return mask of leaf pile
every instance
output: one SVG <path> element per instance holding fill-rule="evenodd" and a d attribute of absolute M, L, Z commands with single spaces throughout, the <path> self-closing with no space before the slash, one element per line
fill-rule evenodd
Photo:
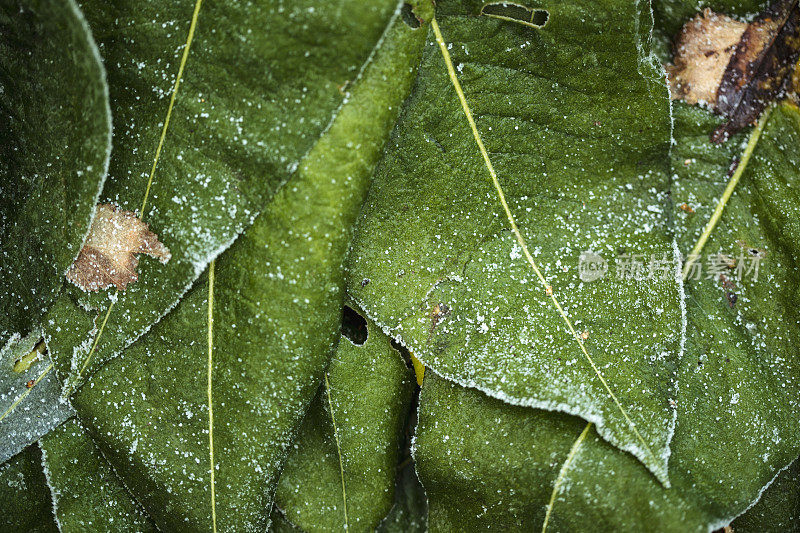
<path fill-rule="evenodd" d="M 717 0 L 700 13 L 695 0 L 574 0 L 508 3 L 471 0 L 209 2 L 0 1 L 0 174 L 0 437 L 0 531 L 641 531 L 786 531 L 800 527 L 800 356 L 796 340 L 800 323 L 800 110 L 788 96 L 800 47 L 797 1 Z"/>

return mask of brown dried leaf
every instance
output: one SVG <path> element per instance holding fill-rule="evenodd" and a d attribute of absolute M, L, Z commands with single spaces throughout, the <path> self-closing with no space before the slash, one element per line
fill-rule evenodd
<path fill-rule="evenodd" d="M 166 263 L 171 257 L 170 251 L 159 241 L 157 235 L 150 231 L 146 223 L 140 220 L 133 212 L 120 210 L 109 204 L 102 204 L 97 206 L 94 220 L 82 249 L 67 273 L 67 279 L 85 291 L 95 291 L 114 286 L 119 289 L 124 290 L 128 284 L 137 280 L 138 254 L 143 253 L 159 259 L 162 263 Z"/>
<path fill-rule="evenodd" d="M 705 103 L 714 106 L 717 101 L 717 91 L 726 69 L 748 24 L 714 12 L 708 8 L 684 25 L 675 45 L 675 55 L 673 64 L 667 66 L 671 95 L 672 99 L 682 99 L 691 104 Z"/>
<path fill-rule="evenodd" d="M 730 119 L 713 133 L 712 140 L 717 143 L 724 141 L 732 134 L 755 122 L 769 103 L 785 95 L 788 82 L 800 52 L 800 11 L 797 0 L 776 0 L 748 25 L 724 74 L 717 92 L 716 111 Z"/>
<path fill-rule="evenodd" d="M 787 89 L 791 87 L 791 75 L 800 52 L 800 8 L 797 0 L 776 0 L 747 25 L 707 9 L 686 24 L 677 39 L 673 64 L 667 66 L 672 99 L 684 99 L 689 104 L 704 103 L 713 107 L 716 112 L 727 117 L 728 121 L 716 129 L 711 136 L 713 142 L 720 143 L 743 128 L 756 121 L 769 103 L 786 95 Z"/>

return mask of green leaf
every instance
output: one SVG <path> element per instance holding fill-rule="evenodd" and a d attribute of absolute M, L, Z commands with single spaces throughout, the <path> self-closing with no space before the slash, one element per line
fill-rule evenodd
<path fill-rule="evenodd" d="M 49 356 L 44 352 L 45 346 L 41 340 L 41 332 L 35 329 L 31 334 L 21 339 L 13 338 L 0 353 L 0 435 L 0 464 L 15 455 L 66 420 L 75 414 L 67 400 L 61 399 L 61 384 L 52 370 L 53 364 Z"/>
<path fill-rule="evenodd" d="M 316 398 L 304 420 L 281 477 L 276 495 L 276 504 L 291 522 L 306 531 L 373 531 L 392 508 L 397 465 L 399 461 L 401 437 L 413 390 L 414 378 L 398 351 L 391 346 L 391 340 L 373 324 L 367 322 L 368 337 L 362 345 L 355 344 L 346 338 L 341 339 Z"/>
<path fill-rule="evenodd" d="M 778 475 L 769 487 L 764 492 L 756 504 L 744 514 L 732 522 L 731 527 L 738 533 L 778 533 L 797 530 L 797 518 L 800 514 L 800 464 L 796 460 L 785 470 Z"/>
<path fill-rule="evenodd" d="M 720 253 L 733 257 L 741 267 L 752 268 L 751 249 L 764 249 L 767 255 L 760 262 L 757 280 L 752 272 L 737 279 L 734 271 L 727 272 L 727 283 L 716 275 L 711 279 L 687 280 L 688 327 L 687 334 L 687 356 L 680 375 L 679 421 L 673 448 L 674 458 L 700 456 L 691 462 L 683 458 L 683 483 L 697 485 L 715 505 L 709 505 L 709 512 L 730 519 L 753 502 L 761 489 L 800 453 L 800 362 L 793 333 L 800 319 L 797 264 L 800 250 L 791 233 L 800 220 L 800 208 L 795 201 L 800 183 L 800 155 L 786 148 L 800 141 L 800 115 L 795 107 L 786 105 L 777 108 L 769 118 L 743 175 L 702 253 L 704 262 Z M 732 140 L 727 148 L 714 150 L 706 135 L 720 122 L 704 111 L 676 104 L 675 111 L 677 145 L 673 154 L 673 167 L 677 176 L 673 190 L 676 206 L 687 203 L 697 212 L 692 216 L 676 209 L 680 249 L 689 250 L 704 226 L 727 182 L 726 171 L 734 154 L 742 149 Z"/>
<path fill-rule="evenodd" d="M 592 427 L 584 434 L 588 422 L 573 416 L 506 404 L 475 390 L 461 387 L 428 372 L 422 390 L 414 454 L 420 479 L 428 496 L 430 529 L 436 531 L 464 531 L 491 530 L 542 531 L 548 507 L 553 507 L 547 525 L 547 531 L 634 531 L 656 523 L 662 532 L 700 530 L 703 517 L 679 500 L 674 489 L 666 490 L 631 456 L 620 451 L 600 438 Z M 582 435 L 581 443 L 563 475 L 561 470 Z M 559 488 L 554 503 L 550 505 L 557 479 Z"/>
<path fill-rule="evenodd" d="M 782 472 L 764 492 L 758 502 L 743 515 L 736 519 L 731 525 L 734 531 L 738 533 L 780 533 L 797 530 L 797 520 L 800 515 L 800 463 L 796 461 Z"/>
<path fill-rule="evenodd" d="M 641 459 L 663 482 L 667 481 L 667 458 L 676 416 L 668 401 L 675 396 L 674 375 L 682 340 L 681 287 L 676 275 L 675 247 L 667 229 L 668 152 L 670 137 L 669 104 L 662 71 L 647 54 L 648 11 L 639 12 L 635 2 L 580 0 L 536 4 L 550 13 L 543 29 L 480 16 L 481 2 L 448 0 L 436 3 L 442 43 L 430 34 L 417 85 L 376 176 L 364 209 L 350 263 L 354 299 L 436 374 L 512 403 L 577 414 L 596 423 L 603 438 Z M 576 267 L 583 251 L 594 251 L 610 261 L 618 254 L 635 254 L 664 261 L 664 275 L 637 281 L 612 268 L 604 279 L 584 283 Z"/>
<path fill-rule="evenodd" d="M 297 533 L 303 531 L 290 523 L 280 511 L 275 507 L 273 507 L 270 517 L 270 521 L 269 532 L 274 533 Z"/>
<path fill-rule="evenodd" d="M 380 533 L 422 533 L 428 530 L 427 525 L 428 506 L 426 494 L 417 476 L 413 462 L 409 462 L 399 473 L 395 490 L 395 503 L 390 512 L 381 523 L 377 530 Z"/>
<path fill-rule="evenodd" d="M 3 504 L 3 511 L 0 515 L 0 529 L 5 532 L 14 533 L 46 533 L 59 531 L 53 516 L 51 497 L 42 468 L 40 448 L 34 444 L 0 466 L 0 500 Z"/>
<path fill-rule="evenodd" d="M 352 80 L 382 34 L 395 5 L 394 0 L 383 0 L 366 5 L 357 0 L 282 2 L 237 3 L 148 1 L 113 4 L 92 0 L 83 4 L 108 69 L 115 124 L 114 153 L 102 199 L 139 213 L 173 254 L 167 266 L 148 258 L 141 261 L 138 281 L 125 291 L 87 295 L 73 286 L 48 316 L 50 344 L 60 375 L 71 375 L 70 389 L 140 336 L 172 308 L 213 259 L 249 225 L 281 185 L 294 173 L 304 155 L 316 144 L 345 98 L 342 87 Z"/>
<path fill-rule="evenodd" d="M 72 0 L 47 0 L 25 1 L 9 0 L 0 5 L 0 121 L 3 125 L 0 134 L 0 309 L 0 350 L 13 334 L 28 334 L 55 299 L 61 287 L 64 274 L 77 255 L 91 222 L 97 197 L 105 179 L 111 147 L 111 119 L 105 73 L 87 24 Z"/>
<path fill-rule="evenodd" d="M 155 532 L 155 528 L 128 494 L 118 478 L 86 432 L 75 419 L 71 419 L 39 441 L 42 452 L 42 464 L 53 499 L 53 508 L 61 531 L 108 531 L 133 532 Z"/>
<path fill-rule="evenodd" d="M 255 222 L 205 273 L 177 306 L 147 334 L 101 368 L 73 398 L 74 408 L 105 456 L 159 528 L 169 530 L 263 531 L 267 524 L 279 472 L 305 412 L 316 393 L 339 333 L 344 281 L 342 265 L 354 221 L 369 184 L 369 178 L 412 80 L 422 44 L 417 32 L 404 25 L 398 12 L 329 130 L 304 159 L 295 178 L 282 189 Z"/>
<path fill-rule="evenodd" d="M 751 506 L 774 477 L 800 454 L 800 363 L 793 334 L 797 324 L 798 246 L 793 239 L 800 216 L 795 192 L 800 184 L 800 155 L 788 147 L 800 146 L 800 112 L 790 104 L 775 109 L 765 126 L 746 169 L 704 249 L 713 257 L 720 252 L 737 258 L 741 242 L 767 251 L 757 279 L 750 275 L 729 286 L 735 275 L 727 269 L 727 282 L 715 276 L 687 280 L 687 348 L 679 372 L 678 421 L 672 445 L 669 474 L 673 488 L 665 489 L 627 456 L 600 440 L 586 423 L 578 419 L 522 409 L 515 410 L 475 392 L 426 376 L 421 402 L 415 454 L 421 478 L 430 499 L 432 529 L 489 526 L 539 528 L 547 520 L 548 528 L 556 531 L 589 529 L 640 530 L 657 523 L 662 531 L 708 530 L 724 526 Z M 676 146 L 672 152 L 674 215 L 681 250 L 689 249 L 700 235 L 727 181 L 727 169 L 732 156 L 742 149 L 735 140 L 716 148 L 709 141 L 709 134 L 721 122 L 704 110 L 678 105 L 674 106 Z M 694 209 L 694 215 L 677 208 L 684 203 Z M 454 513 L 456 501 L 470 502 Z M 733 306 L 727 292 L 738 294 Z"/>

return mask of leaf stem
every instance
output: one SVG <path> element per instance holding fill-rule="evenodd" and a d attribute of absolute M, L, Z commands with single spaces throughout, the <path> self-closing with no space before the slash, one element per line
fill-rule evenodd
<path fill-rule="evenodd" d="M 210 486 L 213 533 L 217 531 L 215 491 L 215 468 L 213 434 L 213 410 L 212 387 L 213 359 L 213 317 L 214 295 L 215 267 L 215 262 L 213 259 L 209 264 L 208 283 L 208 319 L 207 323 L 208 327 L 207 332 L 208 352 L 207 387 L 209 431 Z"/>
<path fill-rule="evenodd" d="M 146 186 L 139 215 L 140 220 L 144 219 L 145 210 L 157 164 L 162 150 L 179 86 L 181 81 L 196 27 L 202 0 L 196 0 L 187 39 L 180 62 L 178 71 L 171 95 L 166 117 L 161 133 L 155 156 Z M 76 389 L 81 375 L 88 365 L 93 356 L 107 321 L 119 294 L 119 290 L 115 292 L 116 297 L 112 301 L 103 320 L 102 325 L 94 341 L 91 349 L 79 372 L 75 377 L 70 388 L 63 395 L 68 398 Z"/>
<path fill-rule="evenodd" d="M 576 331 L 571 321 L 555 296 L 551 286 L 547 282 L 530 253 L 525 240 L 517 226 L 515 219 L 509 207 L 503 190 L 476 125 L 462 88 L 455 71 L 447 46 L 444 41 L 437 21 L 434 16 L 431 20 L 431 26 L 440 49 L 452 84 L 456 92 L 462 108 L 489 173 L 492 181 L 513 233 L 524 254 L 527 261 L 544 287 L 553 304 L 566 324 L 570 332 L 615 405 L 623 416 L 638 440 L 656 465 L 658 461 L 647 442 L 640 433 L 637 427 L 623 407 L 589 354 L 580 336 Z"/>
<path fill-rule="evenodd" d="M 181 82 L 184 69 L 188 56 L 196 27 L 202 0 L 196 0 L 187 38 L 186 43 L 181 58 L 178 71 L 171 95 L 166 117 L 164 122 L 146 187 L 145 193 L 139 215 L 139 219 L 144 219 L 145 209 L 157 164 L 162 150 L 179 87 Z"/>
<path fill-rule="evenodd" d="M 720 219 L 727 204 L 735 188 L 748 165 L 750 159 L 763 131 L 765 125 L 772 110 L 770 106 L 762 115 L 753 131 L 751 133 L 746 147 L 738 164 L 725 189 L 711 217 L 699 239 L 690 253 L 684 266 L 683 273 L 683 277 L 686 278 L 692 266 L 699 257 L 700 253 Z"/>
<path fill-rule="evenodd" d="M 339 460 L 340 472 L 342 487 L 343 501 L 344 525 L 344 529 L 348 531 L 349 527 L 347 509 L 347 503 L 346 488 L 343 465 L 343 461 L 340 444 L 333 408 L 330 392 L 330 387 L 327 370 L 324 375 L 324 379 L 325 387 L 334 434 Z"/>
<path fill-rule="evenodd" d="M 26 390 L 22 393 L 18 399 L 14 401 L 11 405 L 0 417 L 0 422 L 6 418 L 30 393 L 39 383 L 53 368 L 54 364 L 51 362 L 44 370 Z"/>
<path fill-rule="evenodd" d="M 547 528 L 557 495 L 561 488 L 567 472 L 577 453 L 582 443 L 585 439 L 589 431 L 593 424 L 589 422 L 574 443 L 567 457 L 562 465 L 556 478 L 549 502 L 546 509 L 546 513 L 542 528 L 542 533 L 546 533 Z"/>

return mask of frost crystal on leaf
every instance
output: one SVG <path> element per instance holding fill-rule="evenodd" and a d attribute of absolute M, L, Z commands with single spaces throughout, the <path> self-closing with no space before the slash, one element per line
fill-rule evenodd
<path fill-rule="evenodd" d="M 150 231 L 147 225 L 131 211 L 120 210 L 109 204 L 102 204 L 97 207 L 95 217 L 86 240 L 77 258 L 67 273 L 67 278 L 84 291 L 95 291 L 114 286 L 118 289 L 124 290 L 128 284 L 137 280 L 138 254 L 143 253 L 159 259 L 164 264 L 172 257 L 170 251 L 158 239 L 157 235 Z"/>

